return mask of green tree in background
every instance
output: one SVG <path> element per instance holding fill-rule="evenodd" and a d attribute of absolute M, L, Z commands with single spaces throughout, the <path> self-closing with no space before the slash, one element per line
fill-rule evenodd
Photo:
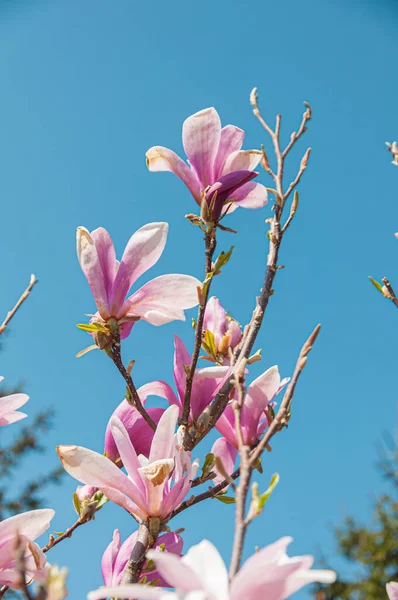
<path fill-rule="evenodd" d="M 339 576 L 334 584 L 325 587 L 317 586 L 315 593 L 316 600 L 378 600 L 386 598 L 386 582 L 398 580 L 398 500 L 397 496 L 398 480 L 398 454 L 396 446 L 390 438 L 387 443 L 388 449 L 383 449 L 377 467 L 381 475 L 387 482 L 390 492 L 379 496 L 374 503 L 373 516 L 371 525 L 365 525 L 359 522 L 355 517 L 349 516 L 334 531 L 338 552 L 352 567 L 352 576 L 347 580 Z"/>

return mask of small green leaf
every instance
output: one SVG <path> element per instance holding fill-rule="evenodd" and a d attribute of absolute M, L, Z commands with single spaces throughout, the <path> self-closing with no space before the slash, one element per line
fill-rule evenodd
<path fill-rule="evenodd" d="M 370 276 L 368 276 L 368 277 L 371 282 L 382 295 L 384 295 L 383 290 L 383 289 L 382 285 Z"/>
<path fill-rule="evenodd" d="M 204 464 L 203 464 L 202 468 L 201 477 L 205 478 L 210 472 L 214 465 L 214 454 L 212 453 L 208 453 L 205 458 Z"/>
<path fill-rule="evenodd" d="M 268 488 L 263 494 L 259 496 L 258 503 L 258 510 L 261 511 L 273 492 L 278 483 L 280 478 L 278 473 L 275 473 L 271 478 L 271 480 Z"/>
<path fill-rule="evenodd" d="M 217 275 L 221 273 L 221 269 L 228 263 L 231 257 L 234 247 L 235 246 L 231 246 L 230 250 L 227 252 L 222 251 L 215 261 L 214 268 L 213 273 L 214 271 L 214 275 Z"/>
<path fill-rule="evenodd" d="M 60 537 L 65 534 L 63 533 L 65 532 L 54 532 L 54 534 Z"/>
<path fill-rule="evenodd" d="M 228 504 L 234 504 L 235 502 L 235 498 L 219 494 L 215 496 L 215 498 L 223 503 Z"/>
<path fill-rule="evenodd" d="M 99 332 L 108 333 L 108 328 L 104 325 L 100 323 L 92 323 L 88 324 L 77 324 L 76 326 L 80 329 L 87 332 L 91 333 L 101 331 Z"/>
<path fill-rule="evenodd" d="M 254 466 L 254 470 L 255 469 L 261 474 L 263 474 L 262 462 L 262 458 L 259 458 Z"/>
<path fill-rule="evenodd" d="M 208 348 L 210 352 L 209 353 L 211 356 L 216 357 L 217 351 L 215 343 L 214 335 L 211 331 L 207 329 L 204 334 L 204 338 L 203 339 L 204 345 Z"/>
<path fill-rule="evenodd" d="M 81 503 L 76 493 L 74 493 L 73 496 L 73 501 L 74 507 L 78 515 L 80 516 L 81 507 Z"/>

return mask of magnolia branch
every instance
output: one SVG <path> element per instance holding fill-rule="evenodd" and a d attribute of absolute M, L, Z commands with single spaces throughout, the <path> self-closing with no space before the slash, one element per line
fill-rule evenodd
<path fill-rule="evenodd" d="M 30 279 L 30 283 L 17 302 L 11 311 L 8 312 L 6 317 L 3 322 L 0 326 L 0 336 L 4 332 L 9 323 L 16 313 L 20 307 L 25 301 L 28 297 L 34 286 L 38 281 L 33 273 Z"/>
<path fill-rule="evenodd" d="M 388 298 L 398 307 L 398 299 L 390 282 L 385 276 L 383 279 L 382 277 L 382 283 L 383 283 L 386 290 L 387 291 L 383 290 L 384 295 Z"/>
<path fill-rule="evenodd" d="M 210 289 L 211 279 L 207 280 L 208 276 L 212 273 L 212 260 L 216 246 L 215 228 L 211 233 L 206 232 L 205 241 L 205 280 L 206 284 L 204 293 L 200 303 L 196 328 L 196 332 L 194 348 L 188 373 L 186 379 L 182 418 L 181 419 L 181 425 L 188 427 L 190 408 L 190 402 L 192 391 L 193 380 L 202 344 L 203 328 L 206 306 Z"/>
<path fill-rule="evenodd" d="M 260 295 L 257 299 L 250 324 L 245 329 L 245 334 L 235 356 L 235 367 L 234 372 L 218 393 L 210 407 L 208 427 L 201 432 L 196 432 L 196 438 L 184 440 L 184 445 L 187 450 L 192 450 L 208 433 L 215 425 L 218 419 L 223 412 L 229 401 L 230 393 L 234 385 L 235 374 L 249 358 L 262 324 L 265 312 L 270 298 L 273 292 L 273 283 L 278 267 L 279 252 L 283 237 L 296 212 L 298 203 L 298 195 L 293 200 L 289 217 L 283 227 L 281 221 L 286 202 L 289 196 L 298 184 L 307 166 L 310 153 L 310 148 L 306 151 L 301 161 L 299 170 L 296 177 L 285 192 L 283 181 L 285 159 L 294 145 L 306 130 L 306 125 L 312 116 L 311 107 L 306 103 L 306 109 L 298 132 L 292 134 L 289 144 L 282 151 L 280 141 L 281 115 L 277 115 L 275 129 L 271 129 L 260 113 L 257 100 L 257 91 L 255 88 L 250 95 L 250 100 L 253 107 L 253 113 L 270 136 L 274 147 L 277 165 L 276 173 L 272 170 L 266 154 L 263 150 L 263 166 L 270 173 L 274 180 L 275 188 L 271 190 L 275 197 L 274 216 L 268 220 L 271 229 L 268 231 L 269 249 L 263 286 Z"/>
<path fill-rule="evenodd" d="M 132 378 L 129 370 L 124 366 L 121 355 L 120 334 L 118 331 L 113 332 L 114 337 L 114 341 L 108 348 L 108 353 L 111 358 L 126 382 L 130 404 L 133 403 L 136 409 L 148 424 L 155 432 L 156 428 L 156 425 L 144 408 Z"/>
<path fill-rule="evenodd" d="M 252 473 L 258 461 L 265 449 L 269 449 L 269 442 L 276 433 L 286 427 L 290 417 L 291 405 L 297 383 L 306 364 L 308 359 L 308 355 L 311 350 L 320 331 L 320 325 L 317 325 L 301 349 L 291 381 L 288 386 L 278 411 L 271 423 L 256 447 L 250 453 L 248 447 L 243 444 L 239 447 L 241 461 L 240 466 L 241 476 L 239 485 L 236 494 L 236 516 L 235 533 L 230 571 L 230 579 L 236 574 L 240 567 L 247 527 L 253 519 L 245 516 L 245 510 L 250 481 Z M 242 406 L 238 401 L 235 408 L 235 414 L 240 413 Z M 237 385 L 241 386 L 240 381 Z M 240 421 L 236 416 L 237 422 Z"/>
<path fill-rule="evenodd" d="M 131 555 L 123 574 L 122 584 L 136 583 L 140 576 L 145 560 L 147 550 L 153 545 L 156 539 L 151 536 L 147 523 L 141 523 L 138 532 L 136 541 L 131 553 Z"/>

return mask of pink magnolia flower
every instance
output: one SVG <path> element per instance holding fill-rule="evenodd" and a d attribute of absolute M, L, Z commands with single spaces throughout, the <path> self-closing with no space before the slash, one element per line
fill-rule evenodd
<path fill-rule="evenodd" d="M 220 215 L 223 207 L 227 202 L 233 202 L 230 211 L 239 206 L 246 208 L 261 208 L 267 203 L 267 192 L 265 186 L 250 181 L 259 174 L 254 172 L 261 159 L 261 152 L 255 150 L 241 151 L 244 138 L 244 131 L 232 125 L 221 127 L 220 117 L 214 108 L 207 108 L 187 118 L 183 125 L 182 134 L 184 148 L 189 165 L 170 149 L 160 146 L 155 146 L 149 149 L 145 155 L 149 171 L 170 171 L 177 175 L 186 185 L 197 203 L 201 205 L 204 196 L 209 204 L 215 203 L 213 217 L 215 221 Z"/>
<path fill-rule="evenodd" d="M 0 427 L 6 425 L 14 423 L 18 421 L 27 417 L 25 413 L 14 410 L 21 407 L 29 400 L 29 396 L 22 393 L 18 393 L 0 397 Z M 0 382 L 5 378 L 0 377 Z"/>
<path fill-rule="evenodd" d="M 111 424 L 112 433 L 125 469 L 128 475 L 124 474 L 112 461 L 100 454 L 80 446 L 58 446 L 57 451 L 65 470 L 75 478 L 85 484 L 98 487 L 108 499 L 123 507 L 130 513 L 143 520 L 153 516 L 163 519 L 181 502 L 188 492 L 199 465 L 198 461 L 190 462 L 190 454 L 177 448 L 174 433 L 178 416 L 178 409 L 172 405 L 165 411 L 160 419 L 152 441 L 149 458 L 137 455 L 124 426 L 117 417 L 113 417 Z"/>
<path fill-rule="evenodd" d="M 34 540 L 40 536 L 49 528 L 50 522 L 55 513 L 52 509 L 38 509 L 16 515 L 0 522 L 0 584 L 8 586 L 13 589 L 19 589 L 20 585 L 20 576 L 15 555 L 16 536 L 18 533 L 20 543 L 24 545 L 26 549 L 25 554 L 25 562 L 27 582 L 40 577 L 40 575 L 45 567 L 47 562 L 46 556 Z"/>
<path fill-rule="evenodd" d="M 80 501 L 81 503 L 85 500 L 91 499 L 98 490 L 98 488 L 93 486 L 87 485 L 83 485 L 85 486 L 77 486 L 75 493 Z"/>
<path fill-rule="evenodd" d="M 170 554 L 148 550 L 147 557 L 155 562 L 158 572 L 176 589 L 176 593 L 153 589 L 146 587 L 144 592 L 142 586 L 128 585 L 112 588 L 104 588 L 88 594 L 88 600 L 100 600 L 105 592 L 111 597 L 130 599 L 139 598 L 151 598 L 164 600 L 283 600 L 289 597 L 305 585 L 314 582 L 331 583 L 336 580 L 335 572 L 324 570 L 311 570 L 314 559 L 310 556 L 300 556 L 289 558 L 285 550 L 293 538 L 284 537 L 251 556 L 230 583 L 225 565 L 217 550 L 209 541 L 205 540 L 190 549 L 186 555 L 180 558 Z"/>
<path fill-rule="evenodd" d="M 115 529 L 113 539 L 104 552 L 101 563 L 102 574 L 105 586 L 113 587 L 121 584 L 124 571 L 137 538 L 137 531 L 129 536 L 122 545 L 119 530 Z M 154 547 L 159 550 L 164 546 L 164 551 L 174 553 L 172 554 L 181 555 L 183 547 L 183 541 L 181 537 L 175 533 L 166 533 L 158 538 Z M 159 585 L 169 587 L 168 584 L 155 569 L 149 572 L 145 564 L 143 570 L 141 580 L 145 575 L 147 583 L 155 581 Z"/>
<path fill-rule="evenodd" d="M 389 600 L 398 600 L 398 582 L 389 582 L 386 587 Z"/>
<path fill-rule="evenodd" d="M 119 466 L 123 465 L 112 433 L 111 422 L 113 417 L 119 418 L 126 430 L 137 454 L 141 454 L 148 457 L 149 455 L 154 432 L 135 407 L 129 404 L 127 400 L 123 400 L 115 410 L 112 415 L 106 428 L 104 450 L 109 458 Z M 139 396 L 143 405 L 145 406 L 147 397 L 151 395 L 155 395 L 165 398 L 165 389 L 168 394 L 170 387 L 166 383 L 159 381 L 154 381 L 143 386 L 137 390 Z M 147 412 L 154 422 L 158 423 L 165 409 L 160 408 L 148 408 Z"/>
<path fill-rule="evenodd" d="M 228 316 L 217 297 L 213 296 L 207 302 L 203 326 L 203 330 L 206 340 L 206 332 L 210 332 L 210 341 L 214 341 L 214 347 L 208 347 L 204 348 L 207 353 L 209 359 L 221 364 L 229 364 L 229 351 L 234 349 L 240 342 L 242 338 L 242 333 L 240 324 L 235 320 Z"/>
<path fill-rule="evenodd" d="M 276 395 L 280 392 L 289 380 L 287 377 L 281 381 L 278 367 L 274 366 L 266 371 L 249 385 L 244 401 L 241 416 L 241 423 L 243 440 L 246 445 L 252 446 L 265 430 L 268 425 L 267 417 L 264 412 L 273 400 Z M 238 445 L 235 426 L 235 416 L 234 411 L 230 403 L 216 423 L 216 428 L 224 437 L 225 441 L 217 440 L 213 446 L 212 452 L 220 458 L 227 472 L 232 472 L 236 460 Z M 224 479 L 220 474 L 215 481 L 216 483 Z"/>
<path fill-rule="evenodd" d="M 184 310 L 198 305 L 197 286 L 201 285 L 197 279 L 191 276 L 178 274 L 162 275 L 148 282 L 126 299 L 128 292 L 137 279 L 157 262 L 163 251 L 166 241 L 168 229 L 168 223 L 151 223 L 142 227 L 132 235 L 126 247 L 120 264 L 116 259 L 115 249 L 109 233 L 103 227 L 90 232 L 81 226 L 77 230 L 77 251 L 79 262 L 93 294 L 98 310 L 94 320 L 105 322 L 114 317 L 121 328 L 121 339 L 128 337 L 135 320 L 141 319 L 158 326 L 177 320 L 185 320 Z"/>

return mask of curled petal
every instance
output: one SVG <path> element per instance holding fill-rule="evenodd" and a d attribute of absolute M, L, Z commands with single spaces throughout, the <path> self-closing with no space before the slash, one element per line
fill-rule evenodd
<path fill-rule="evenodd" d="M 268 202 L 268 196 L 266 188 L 261 184 L 253 182 L 250 182 L 245 184 L 237 190 L 231 195 L 235 201 L 231 208 L 238 207 L 253 209 L 263 208 Z"/>
<path fill-rule="evenodd" d="M 262 155 L 261 151 L 255 150 L 240 150 L 240 151 L 231 153 L 226 160 L 222 173 L 222 175 L 236 171 L 247 170 L 254 171 L 260 162 Z"/>
<path fill-rule="evenodd" d="M 160 146 L 156 146 L 149 149 L 146 154 L 146 161 L 148 169 L 153 172 L 166 171 L 172 172 L 180 178 L 185 184 L 198 204 L 201 204 L 201 192 L 199 182 L 195 174 L 183 160 L 176 154 L 167 148 Z"/>
<path fill-rule="evenodd" d="M 126 301 L 122 309 L 123 313 L 140 317 L 153 325 L 161 325 L 176 320 L 185 320 L 184 310 L 197 306 L 198 302 L 197 287 L 202 284 L 197 279 L 188 275 L 171 274 L 158 277 L 150 281 L 143 286 Z"/>

